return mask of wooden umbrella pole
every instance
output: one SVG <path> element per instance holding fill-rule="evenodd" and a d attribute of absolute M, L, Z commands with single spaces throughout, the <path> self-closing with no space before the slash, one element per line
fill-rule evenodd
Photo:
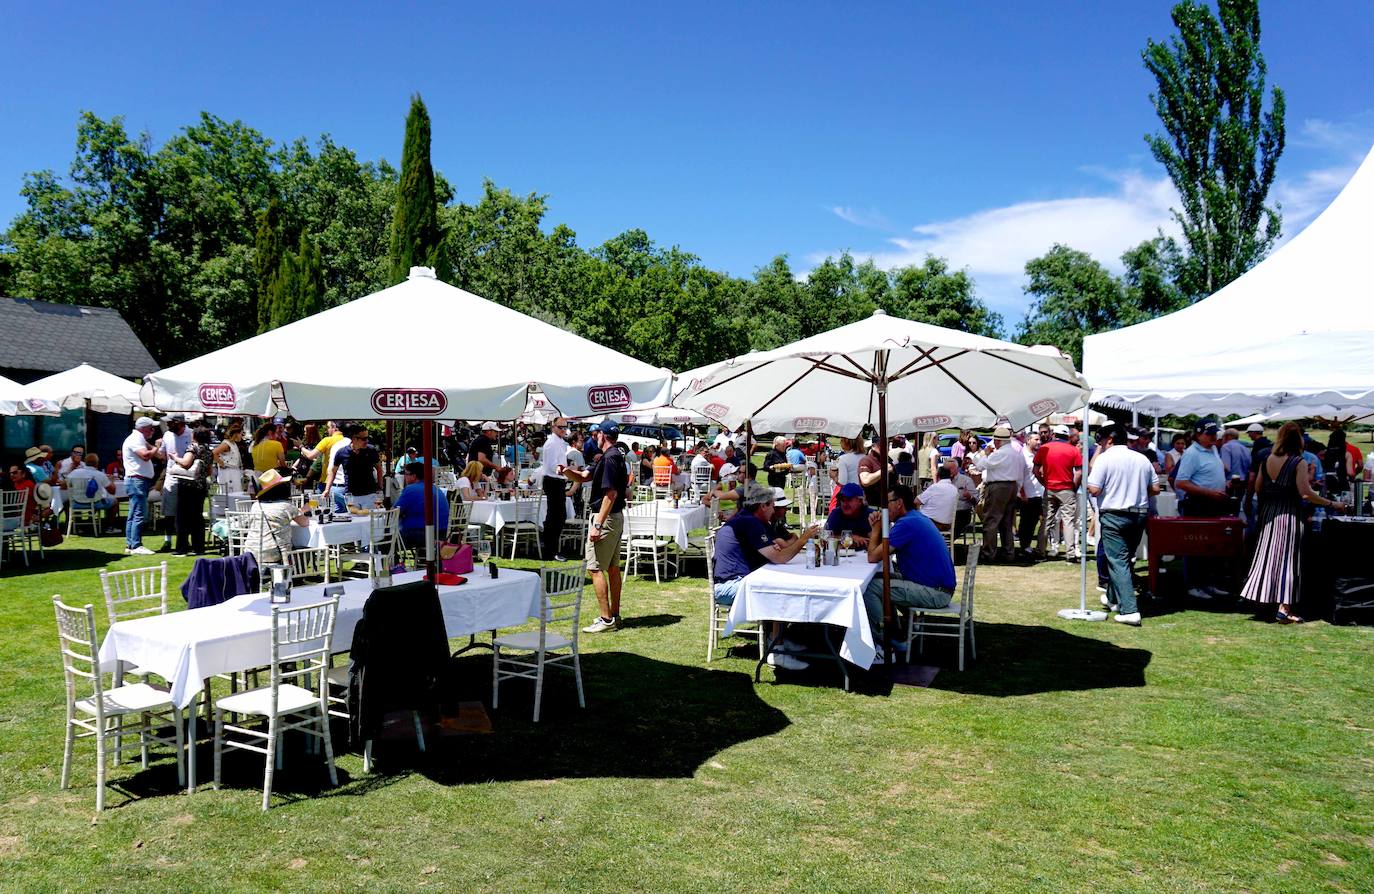
<path fill-rule="evenodd" d="M 880 368 L 877 388 L 879 427 L 880 488 L 881 492 L 882 534 L 884 542 L 888 547 L 885 551 L 882 570 L 884 622 L 883 626 L 884 656 L 890 671 L 893 664 L 894 616 L 891 594 L 891 561 L 889 537 L 890 532 L 888 495 L 889 489 L 887 450 L 886 356 L 885 352 L 878 357 Z"/>

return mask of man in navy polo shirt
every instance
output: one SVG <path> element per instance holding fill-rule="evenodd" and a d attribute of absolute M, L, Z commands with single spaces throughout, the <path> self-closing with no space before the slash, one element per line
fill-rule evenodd
<path fill-rule="evenodd" d="M 928 517 L 914 510 L 914 496 L 909 485 L 898 484 L 890 487 L 888 505 L 891 521 L 888 541 L 882 540 L 881 513 L 874 511 L 870 517 L 871 530 L 868 549 L 869 562 L 882 562 L 885 556 L 892 556 L 894 566 L 890 586 L 892 605 L 913 608 L 943 608 L 950 604 L 956 583 L 954 568 L 945 537 Z M 883 582 L 880 571 L 865 590 L 864 599 L 871 628 L 876 638 L 883 622 Z M 879 647 L 876 662 L 882 661 L 883 653 Z"/>
<path fill-rule="evenodd" d="M 846 531 L 850 532 L 855 545 L 860 548 L 867 548 L 870 527 L 869 518 L 871 510 L 865 503 L 865 494 L 862 486 L 854 482 L 849 482 L 839 489 L 836 508 L 830 512 L 825 525 L 827 531 L 841 535 Z"/>

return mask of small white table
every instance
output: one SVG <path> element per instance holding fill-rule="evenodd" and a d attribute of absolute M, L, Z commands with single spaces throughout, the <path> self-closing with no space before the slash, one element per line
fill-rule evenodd
<path fill-rule="evenodd" d="M 243 594 L 218 605 L 118 622 L 109 628 L 98 654 L 103 667 L 123 660 L 162 677 L 170 683 L 172 701 L 179 709 L 191 706 L 187 741 L 194 746 L 195 703 L 206 680 L 217 674 L 240 672 L 270 663 L 272 606 L 267 593 Z M 447 635 L 451 638 L 519 625 L 540 613 L 541 585 L 537 573 L 501 568 L 499 579 L 491 580 L 483 570 L 467 576 L 465 585 L 437 587 Z M 355 629 L 374 584 L 367 579 L 340 582 L 344 589 L 337 614 L 332 649 L 339 653 L 350 649 Z M 325 584 L 292 588 L 292 604 L 297 606 L 322 601 Z M 196 788 L 194 747 L 190 751 L 188 790 Z M 422 572 L 410 572 L 393 576 L 396 584 L 420 580 Z"/>
<path fill-rule="evenodd" d="M 871 667 L 876 650 L 863 599 L 864 590 L 881 570 L 881 564 L 871 563 L 861 554 L 842 559 L 839 565 L 807 568 L 804 552 L 785 565 L 766 565 L 743 578 L 728 618 L 725 635 L 731 635 L 736 626 L 748 622 L 771 621 L 824 624 L 843 628 L 845 632 L 839 650 L 840 657 L 864 669 Z"/>
<path fill-rule="evenodd" d="M 508 523 L 515 521 L 517 508 L 515 500 L 481 500 L 472 502 L 468 521 L 469 525 L 479 525 L 491 527 L 497 532 Z M 547 512 L 547 502 L 541 499 L 536 523 L 542 531 Z M 566 500 L 566 518 L 575 517 L 572 501 L 569 496 Z"/>
<path fill-rule="evenodd" d="M 371 537 L 370 521 L 369 517 L 352 517 L 345 521 L 336 521 L 329 524 L 323 524 L 313 518 L 308 526 L 290 525 L 292 548 L 317 548 L 359 543 L 369 546 Z"/>
<path fill-rule="evenodd" d="M 701 504 L 689 504 L 684 501 L 675 509 L 670 501 L 660 500 L 657 511 L 656 533 L 661 537 L 671 537 L 677 542 L 679 549 L 686 549 L 688 545 L 688 535 L 690 531 L 706 526 L 707 519 L 706 508 Z"/>

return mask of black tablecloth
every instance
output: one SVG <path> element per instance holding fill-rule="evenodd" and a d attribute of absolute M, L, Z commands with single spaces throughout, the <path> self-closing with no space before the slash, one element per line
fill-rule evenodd
<path fill-rule="evenodd" d="M 1374 577 L 1374 519 L 1365 520 L 1352 518 L 1328 517 L 1319 532 L 1308 525 L 1302 545 L 1302 592 L 1298 612 L 1308 618 L 1331 618 L 1334 601 L 1334 582 L 1341 577 Z"/>

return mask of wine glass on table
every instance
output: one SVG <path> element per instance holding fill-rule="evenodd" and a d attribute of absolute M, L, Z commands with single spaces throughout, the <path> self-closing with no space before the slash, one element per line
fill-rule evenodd
<path fill-rule="evenodd" d="M 853 545 L 852 532 L 845 530 L 842 535 L 840 544 L 841 556 L 845 556 L 852 555 Z"/>
<path fill-rule="evenodd" d="M 488 563 L 490 561 L 493 550 L 493 545 L 490 538 L 480 538 L 477 542 L 475 550 L 479 564 L 483 567 L 488 569 L 488 574 L 490 575 Z"/>

